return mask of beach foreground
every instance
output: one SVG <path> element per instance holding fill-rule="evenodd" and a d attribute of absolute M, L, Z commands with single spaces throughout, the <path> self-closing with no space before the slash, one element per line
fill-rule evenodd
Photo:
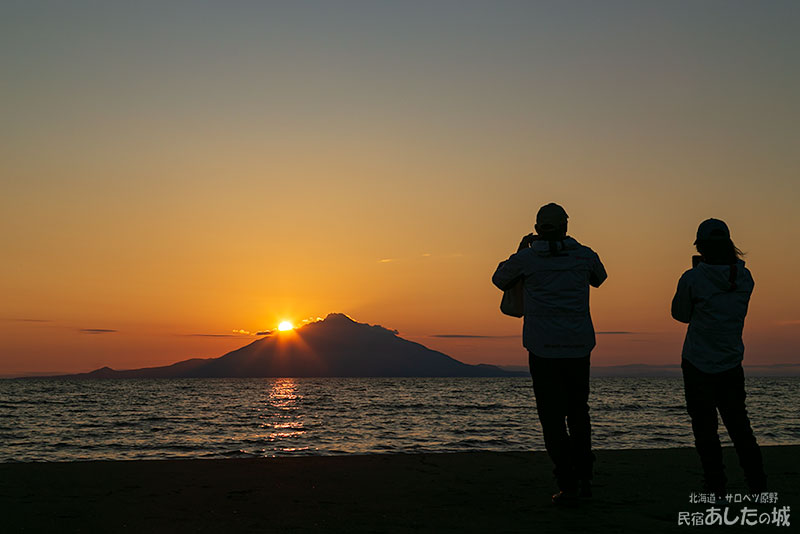
<path fill-rule="evenodd" d="M 689 502 L 691 492 L 701 493 L 699 462 L 693 449 L 597 451 L 594 497 L 575 508 L 556 508 L 548 500 L 554 488 L 549 459 L 545 453 L 492 453 L 415 454 L 199 460 L 106 461 L 0 464 L 0 502 L 4 532 L 351 532 L 460 531 L 483 532 L 652 532 L 706 530 L 710 527 L 677 526 L 679 512 L 703 512 L 712 505 Z M 740 516 L 743 505 L 758 509 L 759 513 L 800 502 L 799 446 L 763 446 L 770 491 L 779 493 L 777 504 L 730 503 Z M 725 449 L 731 493 L 747 493 L 733 449 Z M 791 531 L 792 527 L 720 527 L 726 532 Z"/>

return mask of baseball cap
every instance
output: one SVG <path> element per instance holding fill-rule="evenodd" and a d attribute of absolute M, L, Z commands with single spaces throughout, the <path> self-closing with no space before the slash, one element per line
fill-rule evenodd
<path fill-rule="evenodd" d="M 541 207 L 538 212 L 536 218 L 536 224 L 541 227 L 548 227 L 557 228 L 567 223 L 568 216 L 563 207 L 555 203 L 550 203 Z"/>
<path fill-rule="evenodd" d="M 704 240 L 717 240 L 730 238 L 730 232 L 728 226 L 722 220 L 711 218 L 701 222 L 698 228 L 695 244 L 699 241 Z"/>

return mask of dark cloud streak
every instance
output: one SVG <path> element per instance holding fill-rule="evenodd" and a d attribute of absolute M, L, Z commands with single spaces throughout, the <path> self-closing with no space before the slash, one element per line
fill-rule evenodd
<path fill-rule="evenodd" d="M 459 334 L 433 334 L 428 337 L 436 338 L 459 339 L 489 339 L 512 338 L 519 337 L 519 334 L 509 335 L 481 335 Z"/>
<path fill-rule="evenodd" d="M 118 331 L 114 329 L 109 329 L 89 328 L 81 329 L 78 330 L 80 333 L 91 334 L 117 333 Z"/>
<path fill-rule="evenodd" d="M 520 334 L 506 335 L 483 335 L 461 334 L 434 334 L 427 336 L 433 338 L 458 339 L 494 339 L 513 338 L 520 337 Z M 600 331 L 595 333 L 598 335 L 634 335 L 641 334 L 641 332 L 625 331 Z"/>
<path fill-rule="evenodd" d="M 626 331 L 599 331 L 595 333 L 598 335 L 633 335 L 640 334 L 640 332 Z"/>
<path fill-rule="evenodd" d="M 223 338 L 231 338 L 252 337 L 248 335 L 236 334 L 214 334 L 194 333 L 191 334 L 183 334 L 184 336 L 189 337 L 200 337 Z"/>

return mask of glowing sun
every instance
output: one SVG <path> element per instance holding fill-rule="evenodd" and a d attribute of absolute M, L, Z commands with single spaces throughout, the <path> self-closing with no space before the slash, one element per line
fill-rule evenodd
<path fill-rule="evenodd" d="M 294 328 L 291 322 L 287 321 L 282 321 L 278 326 L 278 330 L 281 331 L 286 331 L 291 330 Z"/>

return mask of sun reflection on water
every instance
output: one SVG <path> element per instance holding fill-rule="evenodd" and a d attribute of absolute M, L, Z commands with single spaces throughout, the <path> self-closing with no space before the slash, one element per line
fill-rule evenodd
<path fill-rule="evenodd" d="M 282 408 L 292 409 L 296 408 L 296 403 L 303 397 L 297 393 L 297 384 L 294 378 L 279 378 L 272 381 L 269 393 L 269 400 L 271 405 Z"/>
<path fill-rule="evenodd" d="M 266 397 L 259 409 L 260 428 L 266 432 L 251 437 L 255 441 L 264 444 L 280 441 L 283 446 L 277 447 L 273 446 L 269 449 L 287 452 L 307 449 L 309 447 L 298 447 L 296 441 L 306 433 L 303 422 L 303 416 L 298 413 L 303 399 L 303 395 L 298 392 L 297 381 L 291 378 L 279 378 L 270 381 Z M 266 452 L 266 448 L 262 448 L 259 452 Z"/>

